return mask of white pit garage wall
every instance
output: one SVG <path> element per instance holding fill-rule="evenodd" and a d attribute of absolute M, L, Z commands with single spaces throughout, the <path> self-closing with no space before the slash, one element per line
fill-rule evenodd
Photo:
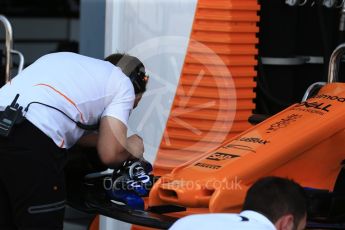
<path fill-rule="evenodd" d="M 194 18 L 197 0 L 106 0 L 105 39 L 105 56 L 115 52 L 127 53 L 136 56 L 143 61 L 147 72 L 150 76 L 147 91 L 138 106 L 133 112 L 130 117 L 129 128 L 129 134 L 136 133 L 143 137 L 145 145 L 145 158 L 152 162 L 154 161 L 168 117 L 182 69 Z M 118 221 L 109 218 L 101 217 L 100 222 L 100 230 L 120 229 L 122 230 L 129 229 L 132 225 Z"/>

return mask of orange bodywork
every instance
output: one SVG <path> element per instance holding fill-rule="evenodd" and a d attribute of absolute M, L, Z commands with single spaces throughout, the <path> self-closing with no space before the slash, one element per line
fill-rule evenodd
<path fill-rule="evenodd" d="M 332 190 L 341 168 L 341 163 L 345 156 L 345 83 L 333 83 L 325 86 L 313 97 L 302 103 L 293 105 L 281 112 L 226 142 L 219 147 L 205 154 L 176 168 L 169 174 L 162 176 L 152 189 L 149 198 L 149 206 L 168 204 L 182 205 L 189 208 L 189 213 L 198 212 L 235 212 L 240 211 L 248 187 L 260 177 L 271 175 L 281 176 L 291 178 L 305 187 Z"/>
<path fill-rule="evenodd" d="M 154 165 L 154 175 L 162 175 L 168 173 L 177 166 L 188 161 L 221 144 L 228 138 L 237 135 L 251 126 L 247 120 L 255 106 L 253 100 L 256 96 L 254 90 L 256 83 L 254 79 L 257 74 L 255 67 L 257 63 L 256 56 L 258 52 L 256 47 L 258 40 L 256 34 L 259 30 L 257 23 L 259 19 L 258 12 L 260 8 L 257 0 L 198 0 L 186 55 L 180 78 L 171 110 L 161 142 Z"/>

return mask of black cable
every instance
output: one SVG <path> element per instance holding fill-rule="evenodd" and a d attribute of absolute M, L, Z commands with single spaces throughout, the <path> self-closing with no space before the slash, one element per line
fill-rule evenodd
<path fill-rule="evenodd" d="M 80 128 L 82 129 L 91 131 L 96 130 L 99 128 L 99 124 L 93 125 L 87 125 L 73 119 L 71 117 L 61 110 L 57 108 L 47 104 L 39 102 L 30 102 L 23 111 L 27 112 L 31 104 L 39 104 L 48 107 L 57 111 L 61 113 L 74 123 Z"/>
<path fill-rule="evenodd" d="M 30 105 L 33 104 L 38 104 L 43 105 L 50 108 L 54 109 L 66 116 L 68 119 L 77 124 L 78 123 L 74 120 L 64 112 L 61 110 L 55 107 L 51 106 L 50 105 L 39 102 L 30 102 L 26 107 L 24 110 L 26 113 L 28 110 Z"/>

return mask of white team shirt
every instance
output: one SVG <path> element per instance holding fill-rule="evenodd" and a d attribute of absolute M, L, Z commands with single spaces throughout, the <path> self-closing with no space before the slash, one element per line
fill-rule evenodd
<path fill-rule="evenodd" d="M 40 58 L 31 65 L 26 68 L 10 82 L 0 89 L 0 111 L 4 110 L 6 106 L 10 104 L 18 92 L 20 95 L 18 102 L 24 108 L 31 102 L 41 102 L 60 109 L 73 119 L 84 124 L 93 125 L 98 123 L 101 117 L 110 116 L 118 119 L 127 126 L 128 118 L 133 106 L 135 97 L 133 85 L 130 80 L 120 69 L 109 62 L 84 56 L 78 54 L 66 52 L 60 52 L 46 55 Z M 87 132 L 79 128 L 65 116 L 59 112 L 55 110 L 39 104 L 31 104 L 25 117 L 54 141 L 56 145 L 62 148 L 70 148 Z"/>
<path fill-rule="evenodd" d="M 275 226 L 263 215 L 257 212 L 247 210 L 242 212 L 239 214 L 228 214 L 224 213 L 220 214 L 199 214 L 187 216 L 180 219 L 173 224 L 169 229 L 172 230 L 190 230 L 194 229 L 203 230 L 211 230 L 209 229 L 220 230 L 224 229 L 231 230 L 276 230 Z"/>

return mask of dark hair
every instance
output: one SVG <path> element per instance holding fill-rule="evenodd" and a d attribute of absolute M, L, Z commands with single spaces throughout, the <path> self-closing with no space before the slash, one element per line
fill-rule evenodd
<path fill-rule="evenodd" d="M 145 72 L 145 68 L 142 62 L 137 58 L 126 54 L 117 53 L 109 56 L 105 58 L 105 61 L 108 61 L 114 65 L 119 67 L 125 75 L 129 77 L 133 85 L 134 89 L 136 95 L 142 93 L 146 92 L 146 86 L 148 78 Z"/>
<path fill-rule="evenodd" d="M 294 218 L 294 223 L 296 228 L 301 219 L 306 215 L 306 195 L 304 189 L 298 184 L 292 180 L 284 178 L 276 177 L 265 177 L 260 179 L 251 186 L 247 193 L 245 201 L 243 206 L 243 210 L 252 210 L 260 213 L 267 217 L 274 224 L 278 219 L 284 215 L 288 214 L 292 214 Z"/>

